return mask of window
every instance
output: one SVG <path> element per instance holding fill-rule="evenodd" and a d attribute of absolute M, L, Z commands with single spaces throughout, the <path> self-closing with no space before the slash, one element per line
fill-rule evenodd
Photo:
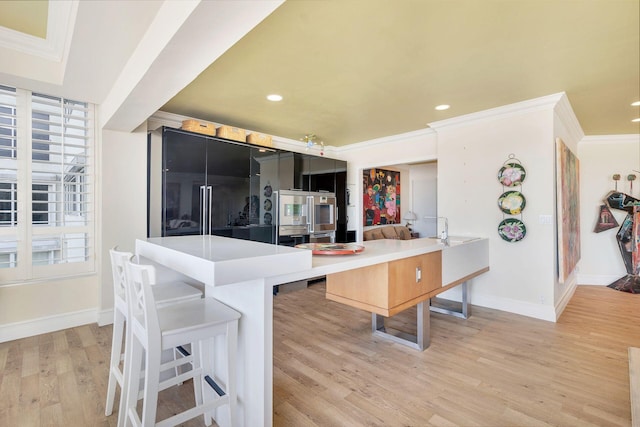
<path fill-rule="evenodd" d="M 17 223 L 17 218 L 16 214 L 17 210 L 16 199 L 16 184 L 13 182 L 0 182 L 0 226 L 15 226 Z"/>
<path fill-rule="evenodd" d="M 17 97 L 15 88 L 0 86 L 0 267 L 3 274 L 6 269 L 17 269 L 17 247 L 18 243 L 17 232 L 18 220 L 17 169 Z"/>
<path fill-rule="evenodd" d="M 0 85 L 0 158 L 16 158 L 16 104 L 15 89 L 3 86 Z"/>
<path fill-rule="evenodd" d="M 0 283 L 78 274 L 94 270 L 93 161 L 94 146 L 93 129 L 93 106 L 89 104 L 8 87 L 0 85 Z"/>

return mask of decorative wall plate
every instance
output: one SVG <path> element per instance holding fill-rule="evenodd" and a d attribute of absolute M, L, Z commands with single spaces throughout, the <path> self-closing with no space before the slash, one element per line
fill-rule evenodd
<path fill-rule="evenodd" d="M 271 197 L 272 193 L 272 186 L 268 184 L 264 188 L 264 196 L 267 197 Z"/>
<path fill-rule="evenodd" d="M 523 222 L 516 218 L 508 218 L 499 223 L 498 229 L 498 233 L 502 239 L 508 242 L 517 242 L 521 240 L 525 237 L 526 233 L 526 228 Z"/>
<path fill-rule="evenodd" d="M 498 179 L 500 183 L 504 186 L 509 187 L 520 186 L 524 180 L 526 176 L 526 172 L 522 165 L 518 163 L 511 162 L 506 164 L 499 170 L 498 175 Z"/>
<path fill-rule="evenodd" d="M 311 249 L 313 255 L 350 255 L 362 252 L 364 250 L 364 246 L 351 243 L 307 243 L 303 244 L 299 244 L 295 246 L 296 248 L 307 249 Z"/>
<path fill-rule="evenodd" d="M 270 199 L 265 199 L 264 204 L 264 210 L 267 211 L 271 211 L 272 207 L 272 203 Z"/>
<path fill-rule="evenodd" d="M 263 217 L 264 219 L 264 224 L 267 225 L 271 225 L 272 223 L 272 214 L 268 212 L 266 213 L 265 213 Z"/>
<path fill-rule="evenodd" d="M 504 213 L 514 215 L 520 214 L 525 207 L 526 201 L 525 197 L 518 191 L 506 191 L 499 197 L 498 202 L 498 206 Z"/>

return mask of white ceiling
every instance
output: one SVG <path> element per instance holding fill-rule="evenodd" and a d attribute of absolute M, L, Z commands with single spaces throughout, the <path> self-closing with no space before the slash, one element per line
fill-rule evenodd
<path fill-rule="evenodd" d="M 49 2 L 49 27 L 46 40 L 34 39 L 30 36 L 1 27 L 0 41 L 0 83 L 99 104 L 105 99 L 118 75 L 128 60 L 162 4 L 160 1 L 76 1 L 60 0 Z M 0 2 L 0 16 L 6 2 Z M 25 41 L 31 45 L 29 50 L 24 45 Z"/>
<path fill-rule="evenodd" d="M 295 139 L 312 132 L 327 144 L 337 146 L 425 128 L 427 123 L 565 91 L 586 135 L 617 134 L 640 134 L 640 124 L 631 122 L 640 112 L 629 103 L 640 100 L 640 3 L 636 0 L 520 0 L 406 0 L 393 2 L 382 0 L 288 0 L 271 14 L 266 8 L 244 23 L 242 18 L 266 2 L 219 0 L 183 3 L 196 4 L 191 18 L 173 23 L 175 35 L 162 42 L 164 53 L 147 61 L 147 82 L 154 82 L 155 93 L 145 84 L 121 114 L 139 122 L 157 109 Z M 126 94 L 135 90 L 126 87 L 120 74 L 134 58 L 140 61 L 151 49 L 142 49 L 145 33 L 158 32 L 152 41 L 163 37 L 159 11 L 166 10 L 164 1 L 94 1 L 53 1 L 70 5 L 67 24 L 58 28 L 58 34 L 65 34 L 61 61 L 49 60 L 0 43 L 0 83 L 98 103 L 113 103 L 114 87 Z M 224 33 L 236 32 L 217 52 L 211 53 L 210 45 L 222 38 L 214 29 L 224 22 L 230 23 Z M 286 97 L 280 104 L 270 103 L 263 98 L 274 91 Z M 453 107 L 441 113 L 433 109 L 441 102 Z M 208 48 L 199 50 L 203 40 L 211 43 Z M 184 59 L 190 51 L 194 61 Z M 159 77 L 169 84 L 158 85 Z"/>

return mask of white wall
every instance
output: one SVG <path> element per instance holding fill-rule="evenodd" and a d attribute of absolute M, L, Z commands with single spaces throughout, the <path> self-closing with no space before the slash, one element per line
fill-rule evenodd
<path fill-rule="evenodd" d="M 582 256 L 579 265 L 578 284 L 607 285 L 627 274 L 616 240 L 617 228 L 598 233 L 594 232 L 600 205 L 609 191 L 615 190 L 615 183 L 612 178 L 615 173 L 622 175 L 616 189 L 640 199 L 640 135 L 622 135 L 618 136 L 608 136 L 586 137 L 577 145 L 580 160 L 581 204 L 581 230 Z M 627 213 L 612 209 L 612 212 L 620 225 Z M 639 178 L 634 183 L 632 192 L 626 176 L 633 173 Z"/>
<path fill-rule="evenodd" d="M 438 214 L 448 217 L 450 233 L 488 237 L 490 241 L 490 271 L 473 280 L 471 288 L 471 302 L 475 304 L 549 320 L 555 320 L 553 291 L 555 258 L 552 248 L 555 237 L 552 225 L 540 225 L 538 219 L 540 215 L 553 215 L 555 211 L 554 188 L 553 102 L 541 108 L 537 106 L 517 105 L 494 110 L 488 115 L 473 115 L 450 122 L 441 122 L 435 125 L 438 136 Z M 505 217 L 496 202 L 504 190 L 497 178 L 498 172 L 511 153 L 520 160 L 528 174 L 520 190 L 527 200 L 522 219 L 527 229 L 526 238 L 516 243 L 505 242 L 497 233 L 497 227 Z"/>
<path fill-rule="evenodd" d="M 433 217 L 438 215 L 437 202 L 437 162 L 433 161 L 431 162 L 417 165 L 413 165 L 409 168 L 410 190 L 411 195 L 409 208 L 419 217 L 412 227 L 412 231 L 419 234 L 420 237 L 429 237 L 438 235 L 443 226 L 442 221 L 439 222 L 433 219 L 425 219 L 424 216 Z"/>
<path fill-rule="evenodd" d="M 584 135 L 570 104 L 567 97 L 563 94 L 554 107 L 554 118 L 553 122 L 554 138 L 555 142 L 554 147 L 557 161 L 557 144 L 560 139 L 571 151 L 579 160 L 578 144 Z M 552 251 L 557 261 L 554 266 L 554 304 L 557 318 L 560 315 L 568 303 L 574 292 L 577 285 L 577 275 L 579 268 L 577 264 L 575 268 L 567 277 L 565 281 L 561 281 L 559 275 L 559 262 L 558 245 L 561 244 L 556 237 L 553 241 Z M 558 171 L 556 166 L 553 172 L 555 178 L 554 191 L 554 200 L 557 200 L 558 196 L 557 190 L 558 184 Z M 562 223 L 562 219 L 558 217 L 558 210 L 556 210 L 556 219 L 553 223 L 554 231 L 554 235 L 558 237 L 558 223 Z M 561 202 L 557 202 L 557 207 L 561 206 Z M 585 225 L 580 223 L 581 230 Z M 581 242 L 581 252 L 583 245 Z"/>
<path fill-rule="evenodd" d="M 2 342 L 95 322 L 96 318 L 95 309 L 98 303 L 99 279 L 97 273 L 85 276 L 67 279 L 49 280 L 33 283 L 20 283 L 13 285 L 7 285 L 0 287 L 0 342 Z"/>
<path fill-rule="evenodd" d="M 134 252 L 136 238 L 147 238 L 147 138 L 146 125 L 131 133 L 103 130 L 102 163 L 102 234 L 101 257 L 102 270 L 101 275 L 100 302 L 98 308 L 99 324 L 112 322 L 113 292 L 113 284 L 109 254 L 109 249 L 117 245 L 120 250 Z"/>
<path fill-rule="evenodd" d="M 557 278 L 555 211 L 556 204 L 555 181 L 555 138 L 560 136 L 575 153 L 581 131 L 564 94 L 558 94 L 432 124 L 432 129 L 360 143 L 337 150 L 339 157 L 349 162 L 348 183 L 353 192 L 349 228 L 357 230 L 361 240 L 362 220 L 362 169 L 414 163 L 409 167 L 410 193 L 414 198 L 408 205 L 413 210 L 417 204 L 416 184 L 430 179 L 432 173 L 437 170 L 437 215 L 448 217 L 451 235 L 482 235 L 490 239 L 491 271 L 473 280 L 471 299 L 474 304 L 554 321 L 565 306 L 568 289 L 575 284 L 575 273 L 566 284 L 559 284 Z M 504 217 L 496 202 L 504 190 L 497 179 L 497 172 L 512 153 L 522 162 L 528 174 L 521 189 L 527 202 L 522 218 L 527 228 L 527 236 L 519 243 L 504 242 L 497 233 L 497 227 Z M 430 171 L 414 164 L 436 159 L 437 163 Z M 459 290 L 455 289 L 444 296 L 459 300 Z M 551 224 L 542 224 L 540 219 L 551 216 Z M 403 204 L 408 200 L 403 194 Z"/>
<path fill-rule="evenodd" d="M 338 148 L 334 151 L 338 158 L 348 162 L 347 179 L 347 185 L 350 192 L 350 204 L 348 208 L 348 230 L 356 230 L 356 240 L 362 241 L 363 218 L 362 211 L 363 180 L 362 175 L 364 169 L 386 167 L 390 169 L 402 171 L 401 213 L 412 207 L 411 196 L 415 191 L 412 187 L 410 174 L 411 164 L 434 161 L 437 157 L 435 133 L 429 129 L 424 130 L 373 140 Z"/>

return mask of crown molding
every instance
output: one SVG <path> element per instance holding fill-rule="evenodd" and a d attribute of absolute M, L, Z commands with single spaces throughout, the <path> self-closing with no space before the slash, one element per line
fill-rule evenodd
<path fill-rule="evenodd" d="M 579 145 L 591 145 L 610 144 L 614 143 L 619 144 L 640 144 L 640 134 L 624 134 L 620 135 L 603 135 L 585 136 L 580 140 Z"/>
<path fill-rule="evenodd" d="M 432 129 L 426 128 L 420 130 L 356 143 L 345 146 L 337 147 L 325 144 L 323 156 L 330 158 L 336 158 L 341 159 L 343 154 L 350 151 L 373 147 L 391 143 L 395 143 L 424 136 L 434 136 L 436 132 Z M 192 119 L 200 120 L 199 119 L 158 110 L 147 121 L 147 131 L 154 131 L 163 126 L 176 128 L 180 128 L 183 120 Z M 272 135 L 272 140 L 274 144 L 274 148 L 295 152 L 304 153 L 315 155 L 320 155 L 320 149 L 317 145 L 310 149 L 307 149 L 306 145 L 300 141 Z M 223 124 L 203 120 L 203 122 L 211 123 L 218 127 Z"/>
<path fill-rule="evenodd" d="M 376 146 L 392 143 L 396 143 L 411 139 L 427 136 L 432 136 L 436 133 L 434 129 L 425 128 L 415 131 L 413 131 L 395 135 L 383 137 L 365 141 L 363 141 L 347 145 L 338 147 L 335 148 L 336 153 L 343 153 L 356 150 L 361 150 L 364 148 L 370 148 Z"/>
<path fill-rule="evenodd" d="M 159 110 L 147 119 L 147 131 L 154 131 L 163 126 L 175 128 L 180 128 L 183 120 L 192 119 L 192 118 L 167 112 L 161 111 Z"/>
<path fill-rule="evenodd" d="M 558 93 L 537 98 L 494 108 L 435 122 L 429 123 L 429 126 L 437 131 L 442 129 L 451 127 L 464 126 L 474 122 L 490 120 L 521 114 L 527 112 L 537 111 L 552 108 L 561 100 L 563 96 L 567 97 L 564 92 Z"/>
<path fill-rule="evenodd" d="M 175 128 L 181 128 L 183 120 L 193 119 L 200 120 L 200 119 L 158 110 L 157 112 L 147 119 L 147 131 L 154 131 L 163 126 Z M 320 155 L 320 146 L 316 144 L 313 148 L 307 149 L 306 144 L 300 141 L 272 135 L 272 139 L 274 148 L 295 152 L 304 153 L 315 155 Z M 323 157 L 335 158 L 338 151 L 334 146 L 325 145 Z M 224 124 L 202 120 L 200 121 L 212 124 L 217 127 Z M 255 131 L 247 129 L 247 132 L 251 133 Z"/>
<path fill-rule="evenodd" d="M 75 24 L 79 0 L 73 0 L 69 1 L 50 1 L 47 24 L 47 34 L 46 39 L 30 35 L 4 27 L 0 27 L 0 47 L 9 49 L 55 62 L 64 63 L 68 54 L 69 47 Z"/>

